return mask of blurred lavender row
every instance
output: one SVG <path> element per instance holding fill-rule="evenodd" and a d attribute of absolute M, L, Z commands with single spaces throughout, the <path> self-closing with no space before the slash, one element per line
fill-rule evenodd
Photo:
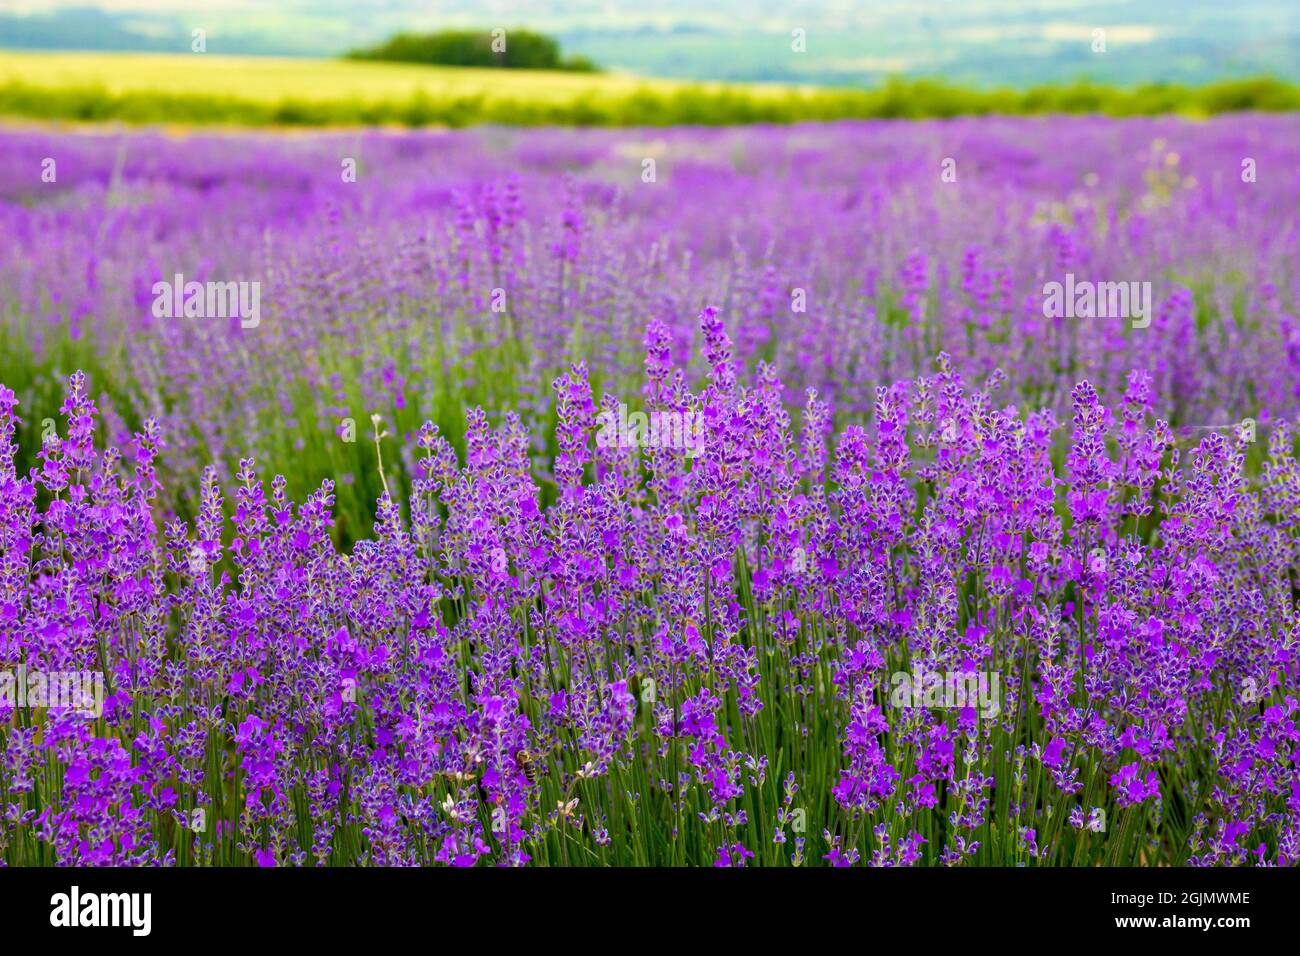
<path fill-rule="evenodd" d="M 4 132 L 0 185 L 0 314 L 12 357 L 42 371 L 51 408 L 71 367 L 65 340 L 80 342 L 96 362 L 86 369 L 110 421 L 156 417 L 172 437 L 169 467 L 191 475 L 211 461 L 228 480 L 243 453 L 285 468 L 307 450 L 336 456 L 339 421 L 380 412 L 409 435 L 428 416 L 455 435 L 467 404 L 519 411 L 530 426 L 547 420 L 545 383 L 574 358 L 585 359 L 595 382 L 634 388 L 642 360 L 638 345 L 650 318 L 667 324 L 674 360 L 688 363 L 698 336 L 692 319 L 706 302 L 719 306 L 746 366 L 764 358 L 780 368 L 790 402 L 815 385 L 843 421 L 868 414 L 875 386 L 928 369 L 940 349 L 974 381 L 1002 368 L 1011 398 L 1064 412 L 1072 382 L 1086 375 L 1104 395 L 1116 395 L 1131 368 L 1149 371 L 1158 408 L 1178 428 L 1293 415 L 1300 395 L 1300 334 L 1295 311 L 1300 141 L 1295 117 L 1239 115 L 1211 120 L 1043 118 L 722 130 L 379 132 L 282 137 Z M 153 317 L 150 288 L 178 272 L 188 279 L 261 282 L 261 325 Z M 1044 318 L 1042 289 L 1069 273 L 1096 281 L 1150 281 L 1155 315 L 1146 329 L 1113 319 Z M 40 180 L 46 158 L 57 162 L 57 182 Z M 331 458 L 346 481 L 355 468 Z M 656 181 L 642 181 L 650 158 Z"/>

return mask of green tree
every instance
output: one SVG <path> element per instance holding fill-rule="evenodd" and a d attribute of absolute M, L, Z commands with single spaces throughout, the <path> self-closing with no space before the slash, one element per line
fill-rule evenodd
<path fill-rule="evenodd" d="M 597 67 L 583 56 L 562 57 L 558 43 L 549 37 L 523 28 L 497 31 L 447 30 L 429 34 L 399 33 L 375 47 L 353 51 L 346 55 L 350 59 L 418 63 L 435 65 L 527 69 L 562 70 L 593 72 Z"/>

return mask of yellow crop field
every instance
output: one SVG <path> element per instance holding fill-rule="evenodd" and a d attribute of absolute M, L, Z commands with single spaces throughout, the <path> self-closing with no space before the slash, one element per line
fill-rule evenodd
<path fill-rule="evenodd" d="M 965 114 L 1094 113 L 1122 116 L 1173 113 L 1201 117 L 1227 111 L 1283 111 L 1300 109 L 1300 86 L 1265 77 L 1232 80 L 1197 88 L 1155 83 L 1125 91 L 1081 81 L 1065 86 L 1016 89 L 971 90 L 928 78 L 892 79 L 875 88 L 840 88 L 769 84 L 703 83 L 649 78 L 621 73 L 592 73 L 439 66 L 344 60 L 186 54 L 0 51 L 0 118 L 24 120 L 247 127 L 467 126 L 476 124 L 606 126 L 722 125 L 847 119 L 948 117 Z"/>
<path fill-rule="evenodd" d="M 433 98 L 481 97 L 485 99 L 557 103 L 589 98 L 619 98 L 643 91 L 669 95 L 687 86 L 700 90 L 725 89 L 721 84 L 693 84 L 608 73 L 595 74 L 432 66 L 368 62 L 190 54 L 40 53 L 0 51 L 0 84 L 12 82 L 48 89 L 99 87 L 112 94 L 162 91 L 174 95 L 224 96 L 257 101 L 295 100 L 317 102 L 342 100 L 372 102 L 406 98 L 421 93 Z M 784 94 L 789 87 L 746 87 L 746 92 Z"/>

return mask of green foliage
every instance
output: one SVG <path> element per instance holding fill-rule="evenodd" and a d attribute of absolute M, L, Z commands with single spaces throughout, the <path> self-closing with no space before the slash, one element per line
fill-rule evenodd
<path fill-rule="evenodd" d="M 431 65 L 596 72 L 596 67 L 588 58 L 580 56 L 562 58 L 557 41 L 551 38 L 526 29 L 511 29 L 501 33 L 500 53 L 493 50 L 494 38 L 491 32 L 479 30 L 446 30 L 431 34 L 401 33 L 374 47 L 351 51 L 347 59 L 413 63 Z"/>
<path fill-rule="evenodd" d="M 734 87 L 693 86 L 665 92 L 648 86 L 626 95 L 577 97 L 571 100 L 417 94 L 380 101 L 343 98 L 332 100 L 288 99 L 265 101 L 218 94 L 189 95 L 152 91 L 112 92 L 101 86 L 48 88 L 17 81 L 0 84 L 0 115 L 74 121 L 118 121 L 143 124 L 180 123 L 246 126 L 392 125 L 461 127 L 479 124 L 605 126 L 719 125 L 892 118 L 914 119 L 991 114 L 1098 113 L 1117 117 L 1177 113 L 1196 116 L 1242 111 L 1290 111 L 1300 109 L 1300 86 L 1269 78 L 1255 78 L 1192 88 L 1154 83 L 1125 91 L 1081 81 L 1067 86 L 1042 86 L 1023 91 L 1004 90 L 976 91 L 929 80 L 892 80 L 877 90 L 793 90 L 782 93 Z"/>

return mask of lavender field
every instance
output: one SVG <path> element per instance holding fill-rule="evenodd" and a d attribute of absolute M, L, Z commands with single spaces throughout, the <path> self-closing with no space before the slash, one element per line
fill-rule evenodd
<path fill-rule="evenodd" d="M 0 129 L 0 862 L 16 865 L 339 866 L 1283 865 L 1300 864 L 1300 310 L 1300 115 L 1233 114 L 1212 119 L 994 118 L 704 129 L 208 134 Z"/>

